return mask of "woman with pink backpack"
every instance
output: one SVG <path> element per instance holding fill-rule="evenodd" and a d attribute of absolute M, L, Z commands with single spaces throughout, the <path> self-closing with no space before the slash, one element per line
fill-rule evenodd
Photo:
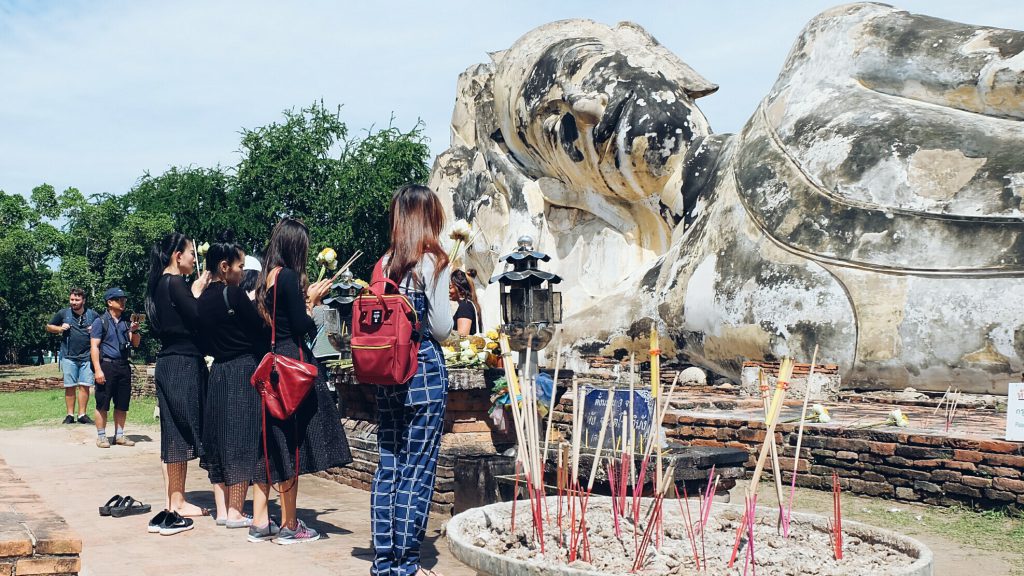
<path fill-rule="evenodd" d="M 428 521 L 448 391 L 448 375 L 439 341 L 446 339 L 453 326 L 449 302 L 450 267 L 439 238 L 444 226 L 444 213 L 439 198 L 429 188 L 419 185 L 405 185 L 395 192 L 390 209 L 391 245 L 377 266 L 373 290 L 384 292 L 377 284 L 395 284 L 415 313 L 416 327 L 412 336 L 419 341 L 414 373 L 407 381 L 393 385 L 378 385 L 377 393 L 379 465 L 372 485 L 371 516 L 375 557 L 371 573 L 379 576 L 433 574 L 420 567 L 420 548 Z M 353 330 L 354 357 L 357 339 Z"/>

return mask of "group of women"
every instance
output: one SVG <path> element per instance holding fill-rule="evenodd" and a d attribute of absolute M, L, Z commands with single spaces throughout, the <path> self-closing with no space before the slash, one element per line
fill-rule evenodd
<path fill-rule="evenodd" d="M 206 271 L 189 285 L 185 279 L 196 271 L 193 242 L 180 233 L 169 234 L 153 247 L 146 302 L 151 327 L 161 341 L 155 376 L 160 411 L 161 448 L 166 494 L 165 508 L 150 521 L 149 531 L 169 535 L 193 529 L 193 518 L 212 513 L 185 500 L 187 461 L 198 458 L 213 485 L 216 524 L 232 528 L 248 528 L 248 541 L 290 544 L 315 541 L 321 536 L 295 516 L 300 476 L 351 462 L 350 452 L 337 409 L 320 369 L 313 389 L 290 418 L 281 421 L 263 412 L 259 394 L 249 381 L 263 356 L 270 350 L 271 330 L 275 331 L 275 353 L 315 364 L 307 342 L 317 333 L 311 312 L 330 291 L 331 279 L 309 283 L 306 274 L 310 235 L 301 221 L 286 217 L 273 228 L 261 266 L 227 235 L 211 245 L 205 255 Z M 419 550 L 427 524 L 449 381 L 438 341 L 447 338 L 454 324 L 448 299 L 465 299 L 472 287 L 454 289 L 448 259 L 439 240 L 445 222 L 440 200 L 429 188 L 408 184 L 395 191 L 390 208 L 391 243 L 382 260 L 384 272 L 412 302 L 423 322 L 417 373 L 403 386 L 377 387 L 380 461 L 373 485 L 371 515 L 375 554 L 372 575 L 430 574 L 419 566 Z M 271 519 L 268 506 L 273 491 L 280 493 L 280 519 Z M 242 512 L 250 485 L 253 489 L 251 516 Z M 472 324 L 478 323 L 478 308 L 474 300 Z M 242 285 L 255 274 L 255 287 Z M 203 356 L 214 357 L 209 370 Z"/>

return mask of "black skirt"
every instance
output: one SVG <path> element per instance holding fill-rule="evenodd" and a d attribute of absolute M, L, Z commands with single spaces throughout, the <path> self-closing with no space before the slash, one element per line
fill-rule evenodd
<path fill-rule="evenodd" d="M 204 359 L 198 356 L 177 355 L 158 356 L 155 372 L 155 381 L 160 413 L 161 445 L 161 460 L 165 463 L 183 462 L 197 458 L 202 454 L 202 440 L 203 410 L 208 372 Z"/>
<path fill-rule="evenodd" d="M 298 474 L 307 474 L 345 465 L 352 461 L 348 444 L 333 397 L 326 385 L 325 370 L 311 355 L 308 349 L 303 349 L 303 361 L 318 364 L 318 375 L 313 389 L 290 419 L 280 420 L 267 415 L 267 446 L 272 481 L 278 483 L 296 476 L 296 450 L 299 458 Z M 298 346 L 293 340 L 278 341 L 277 352 L 292 358 L 299 359 Z M 259 443 L 258 478 L 254 481 L 266 480 L 266 470 L 263 465 L 262 436 Z"/>
<path fill-rule="evenodd" d="M 249 382 L 258 362 L 254 355 L 246 354 L 225 362 L 215 362 L 211 367 L 204 414 L 203 431 L 203 454 L 200 460 L 200 466 L 207 470 L 211 483 L 225 483 L 229 485 L 240 483 L 260 482 L 257 465 L 262 463 L 260 404 L 260 395 Z"/>

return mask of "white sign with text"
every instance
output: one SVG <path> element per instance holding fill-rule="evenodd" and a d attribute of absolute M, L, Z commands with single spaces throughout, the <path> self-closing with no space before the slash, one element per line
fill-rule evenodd
<path fill-rule="evenodd" d="M 1009 383 L 1008 388 L 1007 419 L 1006 440 L 1011 441 L 1024 441 L 1024 383 Z"/>

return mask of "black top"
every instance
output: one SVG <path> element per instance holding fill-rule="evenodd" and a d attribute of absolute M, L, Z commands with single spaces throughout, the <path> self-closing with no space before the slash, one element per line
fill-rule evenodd
<path fill-rule="evenodd" d="M 200 329 L 203 336 L 203 352 L 213 357 L 216 362 L 225 362 L 247 353 L 251 353 L 259 359 L 266 352 L 264 331 L 265 325 L 255 306 L 243 290 L 236 286 L 228 286 L 218 281 L 210 284 L 203 292 L 198 300 L 198 311 L 200 318 Z M 233 316 L 228 313 L 228 303 L 234 312 Z M 227 291 L 227 305 L 224 298 L 225 287 Z"/>
<path fill-rule="evenodd" d="M 197 344 L 199 325 L 197 301 L 183 277 L 179 275 L 164 274 L 158 282 L 154 301 L 157 317 L 155 324 L 158 328 L 158 336 L 162 345 L 158 356 L 177 355 L 202 356 Z"/>
<path fill-rule="evenodd" d="M 66 359 L 80 361 L 89 359 L 91 346 L 90 341 L 90 333 L 92 325 L 99 316 L 93 309 L 83 308 L 82 314 L 76 315 L 71 308 L 67 307 L 56 313 L 49 323 L 51 325 L 60 326 L 66 322 L 71 327 L 61 335 L 60 357 Z"/>
<path fill-rule="evenodd" d="M 306 299 L 300 288 L 300 276 L 294 271 L 286 267 L 278 273 L 275 285 L 277 290 L 276 337 L 279 342 L 291 338 L 298 346 L 303 347 L 305 335 L 313 338 L 316 334 L 317 330 L 315 322 L 306 312 Z M 267 310 L 273 311 L 274 301 L 274 286 L 267 291 L 265 303 Z M 266 338 L 269 345 L 269 330 Z"/>
<path fill-rule="evenodd" d="M 471 328 L 469 334 L 472 335 L 477 334 L 478 330 L 477 321 L 477 316 L 475 307 L 470 300 L 466 299 L 458 301 L 457 309 L 453 317 L 454 329 L 458 330 L 458 320 L 463 318 L 472 319 Z"/>

